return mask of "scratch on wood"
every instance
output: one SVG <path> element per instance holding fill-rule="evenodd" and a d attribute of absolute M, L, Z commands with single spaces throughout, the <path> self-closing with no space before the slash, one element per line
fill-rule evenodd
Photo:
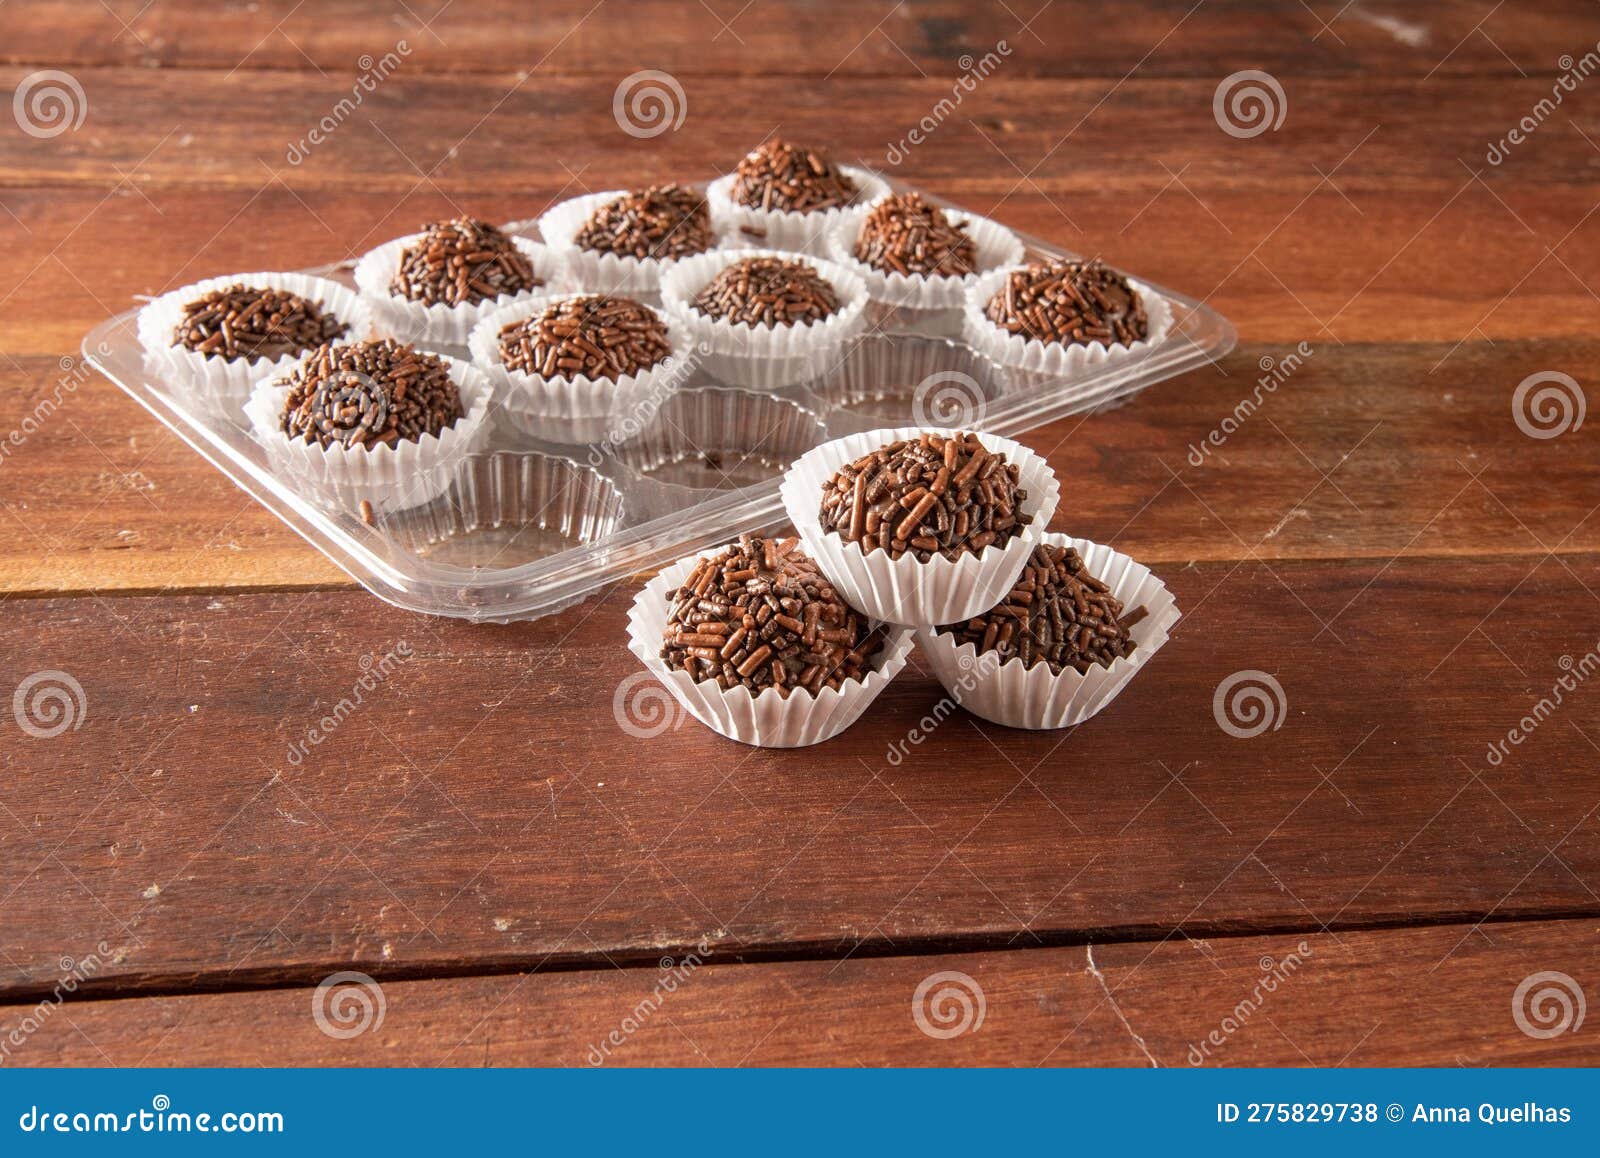
<path fill-rule="evenodd" d="M 1097 982 L 1105 999 L 1138 1048 L 1148 1061 L 1152 1068 L 1160 1068 L 1160 1064 L 1148 1047 L 1144 1039 L 1136 1032 L 1114 996 L 1103 975 L 1096 966 L 1093 960 L 1093 947 L 1090 943 L 1086 948 L 1087 971 Z"/>

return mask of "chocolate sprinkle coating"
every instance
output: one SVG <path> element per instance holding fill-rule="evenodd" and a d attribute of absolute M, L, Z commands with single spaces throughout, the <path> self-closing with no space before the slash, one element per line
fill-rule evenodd
<path fill-rule="evenodd" d="M 313 301 L 282 289 L 253 287 L 238 283 L 207 293 L 184 305 L 184 316 L 174 329 L 173 344 L 204 355 L 216 355 L 228 360 L 270 360 L 307 351 L 346 335 L 349 328 L 337 317 Z"/>
<path fill-rule="evenodd" d="M 627 193 L 597 208 L 573 239 L 579 248 L 643 259 L 674 259 L 709 251 L 715 244 L 709 205 L 701 193 L 672 183 Z"/>
<path fill-rule="evenodd" d="M 602 295 L 585 295 L 560 299 L 533 316 L 502 327 L 499 333 L 499 354 L 506 368 L 548 378 L 618 378 L 633 375 L 663 362 L 670 354 L 667 325 L 655 311 L 632 299 Z"/>
<path fill-rule="evenodd" d="M 985 314 L 990 321 L 1013 334 L 1020 334 L 1031 340 L 1064 344 L 1114 343 L 1129 344 L 1147 338 L 1150 328 L 1142 298 L 1121 275 L 1098 262 L 1050 261 L 1011 272 L 1004 285 L 987 303 Z"/>
<path fill-rule="evenodd" d="M 738 261 L 719 272 L 692 300 L 691 306 L 702 315 L 729 322 L 774 328 L 779 325 L 809 324 L 836 313 L 840 307 L 838 296 L 832 284 L 810 265 L 802 261 L 767 257 L 755 257 Z"/>
<path fill-rule="evenodd" d="M 696 682 L 714 681 L 726 691 L 741 685 L 755 695 L 772 688 L 785 697 L 797 687 L 816 693 L 825 687 L 837 688 L 849 680 L 863 680 L 886 640 L 884 629 L 870 627 L 865 617 L 845 603 L 794 539 L 765 539 L 746 534 L 734 545 L 700 561 L 681 586 L 667 594 L 671 604 L 660 656 L 669 668 L 686 671 Z"/>
<path fill-rule="evenodd" d="M 425 434 L 437 435 L 464 415 L 459 393 L 445 362 L 410 345 L 386 339 L 349 344 L 327 344 L 308 356 L 287 379 L 288 390 L 280 427 L 289 438 L 327 447 L 337 444 L 347 447 L 392 445 L 399 441 L 418 441 Z"/>
<path fill-rule="evenodd" d="M 1117 658 L 1130 656 L 1137 646 L 1128 631 L 1148 614 L 1144 606 L 1125 614 L 1121 603 L 1111 595 L 1108 586 L 1089 573 L 1080 554 L 1074 548 L 1042 544 L 1036 548 L 1016 585 L 999 605 L 963 623 L 938 627 L 938 633 L 954 636 L 958 644 L 971 641 L 979 654 L 994 652 L 1005 662 L 1019 658 L 1027 669 L 1044 662 L 1057 676 L 1069 666 L 1082 674 L 1095 664 L 1107 667 Z"/>
<path fill-rule="evenodd" d="M 977 555 L 992 544 L 1005 544 L 1033 520 L 1019 509 L 1029 496 L 1019 485 L 1019 469 L 1001 453 L 991 452 L 970 432 L 946 436 L 926 431 L 916 440 L 899 440 L 840 468 L 824 485 L 819 520 L 824 532 L 836 531 L 844 541 L 858 543 L 865 554 L 883 548 L 896 560 L 908 551 L 924 563 L 939 554 L 953 561 L 968 553 Z"/>
<path fill-rule="evenodd" d="M 476 303 L 512 295 L 545 284 L 535 274 L 529 259 L 516 247 L 512 239 L 492 224 L 476 219 L 464 218 L 427 224 L 420 239 L 403 250 L 398 268 L 389 288 L 394 295 L 426 305 L 443 304 L 453 306 Z"/>
<path fill-rule="evenodd" d="M 960 224 L 951 222 L 943 209 L 926 201 L 919 192 L 893 194 L 878 203 L 865 216 L 852 251 L 856 259 L 882 272 L 925 276 L 958 277 L 973 273 L 977 267 L 977 253 L 975 243 Z"/>
<path fill-rule="evenodd" d="M 789 142 L 773 139 L 747 154 L 738 164 L 730 192 L 731 199 L 738 204 L 751 208 L 797 212 L 814 212 L 842 207 L 851 203 L 859 191 L 856 181 L 817 152 Z"/>

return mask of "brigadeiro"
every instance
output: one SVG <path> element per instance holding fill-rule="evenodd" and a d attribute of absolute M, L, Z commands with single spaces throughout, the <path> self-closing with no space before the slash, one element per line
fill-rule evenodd
<path fill-rule="evenodd" d="M 1055 508 L 1060 487 L 1047 464 L 1022 444 L 984 432 L 907 428 L 847 436 L 811 450 L 793 464 L 780 487 L 785 508 L 810 554 L 851 605 L 880 620 L 911 624 L 946 623 L 965 619 L 991 608 L 1017 579 Z"/>
<path fill-rule="evenodd" d="M 474 330 L 468 343 L 475 364 L 488 375 L 508 416 L 523 433 L 562 442 L 593 441 L 605 437 L 611 424 L 631 414 L 646 414 L 646 401 L 655 405 L 686 375 L 690 342 L 681 328 L 655 309 L 629 297 L 609 294 L 582 294 L 532 299 L 489 314 Z"/>
<path fill-rule="evenodd" d="M 849 339 L 862 328 L 867 295 L 861 279 L 835 263 L 799 254 L 762 250 L 722 250 L 682 260 L 661 279 L 662 304 L 671 316 L 682 323 L 712 374 L 732 384 L 771 389 L 792 384 L 817 374 Z"/>
<path fill-rule="evenodd" d="M 736 544 L 677 562 L 650 582 L 635 600 L 629 619 L 630 648 L 691 713 L 724 736 L 749 744 L 779 747 L 803 746 L 831 738 L 853 723 L 906 662 L 910 647 L 910 631 L 872 623 L 848 604 L 794 540 L 743 535 Z"/>
<path fill-rule="evenodd" d="M 1149 570 L 1128 557 L 1091 542 L 1050 534 L 1036 547 L 1014 585 L 996 605 L 966 621 L 917 629 L 932 669 L 958 704 L 984 718 L 1013 728 L 1057 728 L 1078 724 L 1102 709 L 1165 642 L 1179 615 L 1171 594 Z"/>
<path fill-rule="evenodd" d="M 744 243 L 780 249 L 821 252 L 822 236 L 843 214 L 888 192 L 887 184 L 867 169 L 837 164 L 819 150 L 775 138 L 750 151 L 738 164 L 734 172 L 712 180 L 707 191 L 714 215 L 726 219 Z"/>
<path fill-rule="evenodd" d="M 827 255 L 864 279 L 872 302 L 867 315 L 877 325 L 891 324 L 928 335 L 948 336 L 959 332 L 964 293 L 980 272 L 1020 262 L 1025 250 L 1012 232 L 987 219 L 940 207 L 914 192 L 888 194 L 857 215 L 846 215 L 825 235 Z"/>
<path fill-rule="evenodd" d="M 984 275 L 968 287 L 962 332 L 968 343 L 1001 364 L 1039 373 L 1060 375 L 1119 354 L 1145 349 L 1164 336 L 1172 315 L 1165 299 L 1098 261 L 1049 260 Z"/>
<path fill-rule="evenodd" d="M 381 328 L 397 338 L 439 345 L 464 345 L 473 326 L 492 310 L 550 288 L 560 274 L 560 258 L 541 244 L 508 234 L 491 224 L 470 217 L 430 223 L 418 234 L 392 241 L 366 254 L 355 266 L 354 277 L 361 292 L 376 314 Z"/>
<path fill-rule="evenodd" d="M 392 338 L 321 345 L 284 378 L 258 384 L 246 408 L 253 430 L 277 468 L 320 498 L 353 511 L 366 504 L 385 513 L 430 501 L 450 485 L 455 466 L 484 440 L 491 390 L 483 376 L 466 363 L 422 351 Z"/>
<path fill-rule="evenodd" d="M 333 339 L 366 337 L 371 325 L 368 309 L 351 290 L 325 279 L 300 274 L 256 273 L 212 279 L 162 295 L 141 309 L 138 320 L 139 337 L 152 367 L 162 379 L 210 409 L 238 422 L 254 383 L 286 372 L 307 352 Z"/>
<path fill-rule="evenodd" d="M 654 296 L 662 274 L 678 260 L 717 248 L 719 237 L 706 196 L 694 189 L 672 183 L 631 191 L 613 191 L 576 197 L 555 205 L 540 218 L 540 231 L 547 244 L 563 256 L 570 278 L 582 287 L 610 292 Z"/>

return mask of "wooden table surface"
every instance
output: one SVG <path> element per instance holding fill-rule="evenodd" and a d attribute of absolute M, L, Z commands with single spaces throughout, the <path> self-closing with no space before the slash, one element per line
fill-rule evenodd
<path fill-rule="evenodd" d="M 1585 682 L 1600 644 L 1600 425 L 1513 401 L 1530 375 L 1577 407 L 1596 386 L 1600 306 L 1600 82 L 1581 71 L 1600 40 L 1600 12 L 1590 0 L 1253 3 L 1242 0 L 823 2 L 294 3 L 36 2 L 0 8 L 4 87 L 62 69 L 80 90 L 81 125 L 0 132 L 0 697 L 38 672 L 67 672 L 85 693 L 73 729 L 45 738 L 0 714 L 0 1059 L 6 1064 L 344 1063 L 1531 1064 L 1600 1062 L 1600 1031 L 1539 1022 L 1538 991 L 1600 996 L 1600 681 Z M 520 219 L 577 192 L 716 175 L 771 132 L 822 144 L 1016 226 L 1203 298 L 1238 324 L 1239 349 L 1114 411 L 1028 433 L 1064 484 L 1054 527 L 1111 544 L 1158 569 L 1186 614 L 1171 643 L 1102 717 L 1062 734 L 1012 732 L 958 712 L 898 764 L 888 754 L 941 694 L 919 659 L 845 737 L 813 751 L 751 751 L 689 724 L 649 740 L 617 727 L 612 694 L 637 665 L 622 644 L 630 583 L 538 623 L 488 628 L 400 613 L 366 594 L 114 388 L 74 364 L 82 333 L 137 298 L 210 275 L 337 261 L 444 214 Z M 685 94 L 682 127 L 648 140 L 621 131 L 611 107 L 619 83 L 644 68 L 668 72 Z M 1274 729 L 1241 739 L 1219 727 L 1213 695 L 1239 671 L 1266 672 L 1285 696 Z M 399 640 L 416 653 L 331 739 L 294 764 L 288 748 Z M 1264 71 L 1281 91 L 1282 124 L 1252 137 L 1223 131 L 1218 87 L 1241 70 Z M 389 51 L 400 64 L 297 165 L 287 153 Z M 330 995 L 371 1003 L 364 1033 L 325 1033 L 318 984 L 349 971 L 376 982 Z M 943 1030 L 929 992 L 955 986 L 973 1006 L 962 1033 Z M 1302 364 L 1274 391 L 1256 383 L 1304 342 Z M 927 117 L 934 128 L 893 167 L 884 154 Z M 956 81 L 988 52 L 1000 63 L 968 93 Z"/>

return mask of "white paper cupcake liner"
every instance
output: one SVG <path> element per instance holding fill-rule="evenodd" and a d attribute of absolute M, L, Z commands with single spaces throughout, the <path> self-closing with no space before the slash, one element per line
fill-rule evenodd
<path fill-rule="evenodd" d="M 634 600 L 628 619 L 629 648 L 690 715 L 721 735 L 744 744 L 775 749 L 810 746 L 833 738 L 852 725 L 905 666 L 914 642 L 911 630 L 890 627 L 874 667 L 861 681 L 847 680 L 836 689 L 825 687 L 816 695 L 799 688 L 785 697 L 770 689 L 755 695 L 742 686 L 725 691 L 712 681 L 696 682 L 685 671 L 668 668 L 659 655 L 670 607 L 666 593 L 680 586 L 701 558 L 716 553 L 719 548 L 676 561 L 647 583 Z"/>
<path fill-rule="evenodd" d="M 439 434 L 370 447 L 319 446 L 285 436 L 280 424 L 287 389 L 279 379 L 257 384 L 245 408 L 255 439 L 265 447 L 272 468 L 303 492 L 327 505 L 353 512 L 366 500 L 378 514 L 389 514 L 429 502 L 448 490 L 466 456 L 481 448 L 488 433 L 492 387 L 486 378 L 467 362 L 444 357 L 460 393 L 464 416 Z"/>
<path fill-rule="evenodd" d="M 864 552 L 858 543 L 844 541 L 836 531 L 823 532 L 819 519 L 824 485 L 839 468 L 898 440 L 918 438 L 926 430 L 948 435 L 955 432 L 932 426 L 875 430 L 841 438 L 811 450 L 794 463 L 779 488 L 787 512 L 809 554 L 850 604 L 878 621 L 916 625 L 953 623 L 970 618 L 994 606 L 1013 586 L 1054 513 L 1059 497 L 1059 484 L 1045 460 L 1017 442 L 981 431 L 976 436 L 989 451 L 1002 453 L 1019 469 L 1020 487 L 1028 493 L 1021 511 L 1033 517 L 1020 534 L 1000 546 L 992 545 L 978 555 L 964 554 L 955 562 L 938 554 L 925 564 L 909 552 L 894 560 L 882 549 Z"/>
<path fill-rule="evenodd" d="M 741 244 L 823 256 L 824 236 L 838 221 L 859 211 L 860 207 L 888 193 L 889 185 L 870 170 L 853 166 L 840 166 L 856 182 L 859 192 L 851 205 L 833 209 L 804 212 L 752 208 L 738 204 L 730 196 L 737 174 L 726 174 L 709 183 L 706 192 L 715 222 L 725 222 L 730 234 Z"/>
<path fill-rule="evenodd" d="M 768 249 L 720 250 L 680 261 L 661 278 L 660 289 L 663 308 L 684 326 L 702 354 L 702 366 L 728 384 L 764 389 L 778 389 L 814 377 L 837 355 L 844 342 L 864 328 L 867 291 L 861 279 L 838 264 L 807 255 Z M 807 263 L 834 288 L 841 304 L 837 313 L 809 324 L 757 326 L 708 318 L 689 304 L 703 287 L 728 266 L 758 256 Z"/>
<path fill-rule="evenodd" d="M 1056 729 L 1080 724 L 1100 711 L 1116 697 L 1138 671 L 1164 645 L 1180 615 L 1170 591 L 1145 566 L 1105 546 L 1059 534 L 1045 534 L 1044 543 L 1077 548 L 1090 574 L 1104 582 L 1128 611 L 1143 606 L 1149 613 L 1130 630 L 1137 646 L 1130 656 L 1115 659 L 1109 667 L 1093 666 L 1084 674 L 1070 668 L 1055 676 L 1046 663 L 1026 668 L 1018 657 L 999 664 L 994 653 L 980 654 L 972 642 L 956 643 L 955 637 L 925 626 L 917 628 L 917 638 L 935 674 L 957 704 L 981 718 L 1006 726 L 1024 729 Z"/>
<path fill-rule="evenodd" d="M 962 336 L 975 350 L 1010 370 L 1015 385 L 1028 385 L 1070 378 L 1113 360 L 1147 353 L 1164 339 L 1172 323 L 1172 307 L 1160 294 L 1130 277 L 1127 283 L 1140 295 L 1147 313 L 1148 338 L 1131 344 L 1112 343 L 1065 344 L 1035 340 L 1008 331 L 990 321 L 983 312 L 989 300 L 1000 290 L 1015 267 L 1006 267 L 982 275 L 967 288 L 963 310 Z"/>
<path fill-rule="evenodd" d="M 299 273 L 255 272 L 211 278 L 169 292 L 152 300 L 138 312 L 137 331 L 149 370 L 188 399 L 214 413 L 239 422 L 254 385 L 292 370 L 303 354 L 287 354 L 275 359 L 229 359 L 213 354 L 201 354 L 173 344 L 173 333 L 183 316 L 185 306 L 206 293 L 238 284 L 291 292 L 323 306 L 349 328 L 344 340 L 359 341 L 371 336 L 372 312 L 354 291 L 332 280 Z"/>
<path fill-rule="evenodd" d="M 354 267 L 353 276 L 381 334 L 401 340 L 440 346 L 464 347 L 474 326 L 491 312 L 518 301 L 564 291 L 568 285 L 561 256 L 544 245 L 524 237 L 512 236 L 511 241 L 531 262 L 535 274 L 544 284 L 524 291 L 473 304 L 451 305 L 442 304 L 426 305 L 392 294 L 388 288 L 398 270 L 403 251 L 425 235 L 417 233 L 388 242 L 365 254 Z"/>
<path fill-rule="evenodd" d="M 685 326 L 662 310 L 654 310 L 668 326 L 669 359 L 643 372 L 616 379 L 594 379 L 584 376 L 549 378 L 506 368 L 500 358 L 498 337 L 501 327 L 531 317 L 565 298 L 585 294 L 554 294 L 521 300 L 487 314 L 469 334 L 468 345 L 473 364 L 494 386 L 494 399 L 515 429 L 532 436 L 559 442 L 590 442 L 606 439 L 611 431 L 647 424 L 667 397 L 689 379 L 696 365 L 696 348 Z"/>
<path fill-rule="evenodd" d="M 624 189 L 577 197 L 558 203 L 539 218 L 539 229 L 546 245 L 561 256 L 568 280 L 583 291 L 630 294 L 656 297 L 663 274 L 674 267 L 682 258 L 652 259 L 588 250 L 575 244 L 574 238 L 591 216 L 604 205 L 628 193 Z M 744 244 L 729 236 L 727 223 L 713 220 L 714 250 Z"/>

